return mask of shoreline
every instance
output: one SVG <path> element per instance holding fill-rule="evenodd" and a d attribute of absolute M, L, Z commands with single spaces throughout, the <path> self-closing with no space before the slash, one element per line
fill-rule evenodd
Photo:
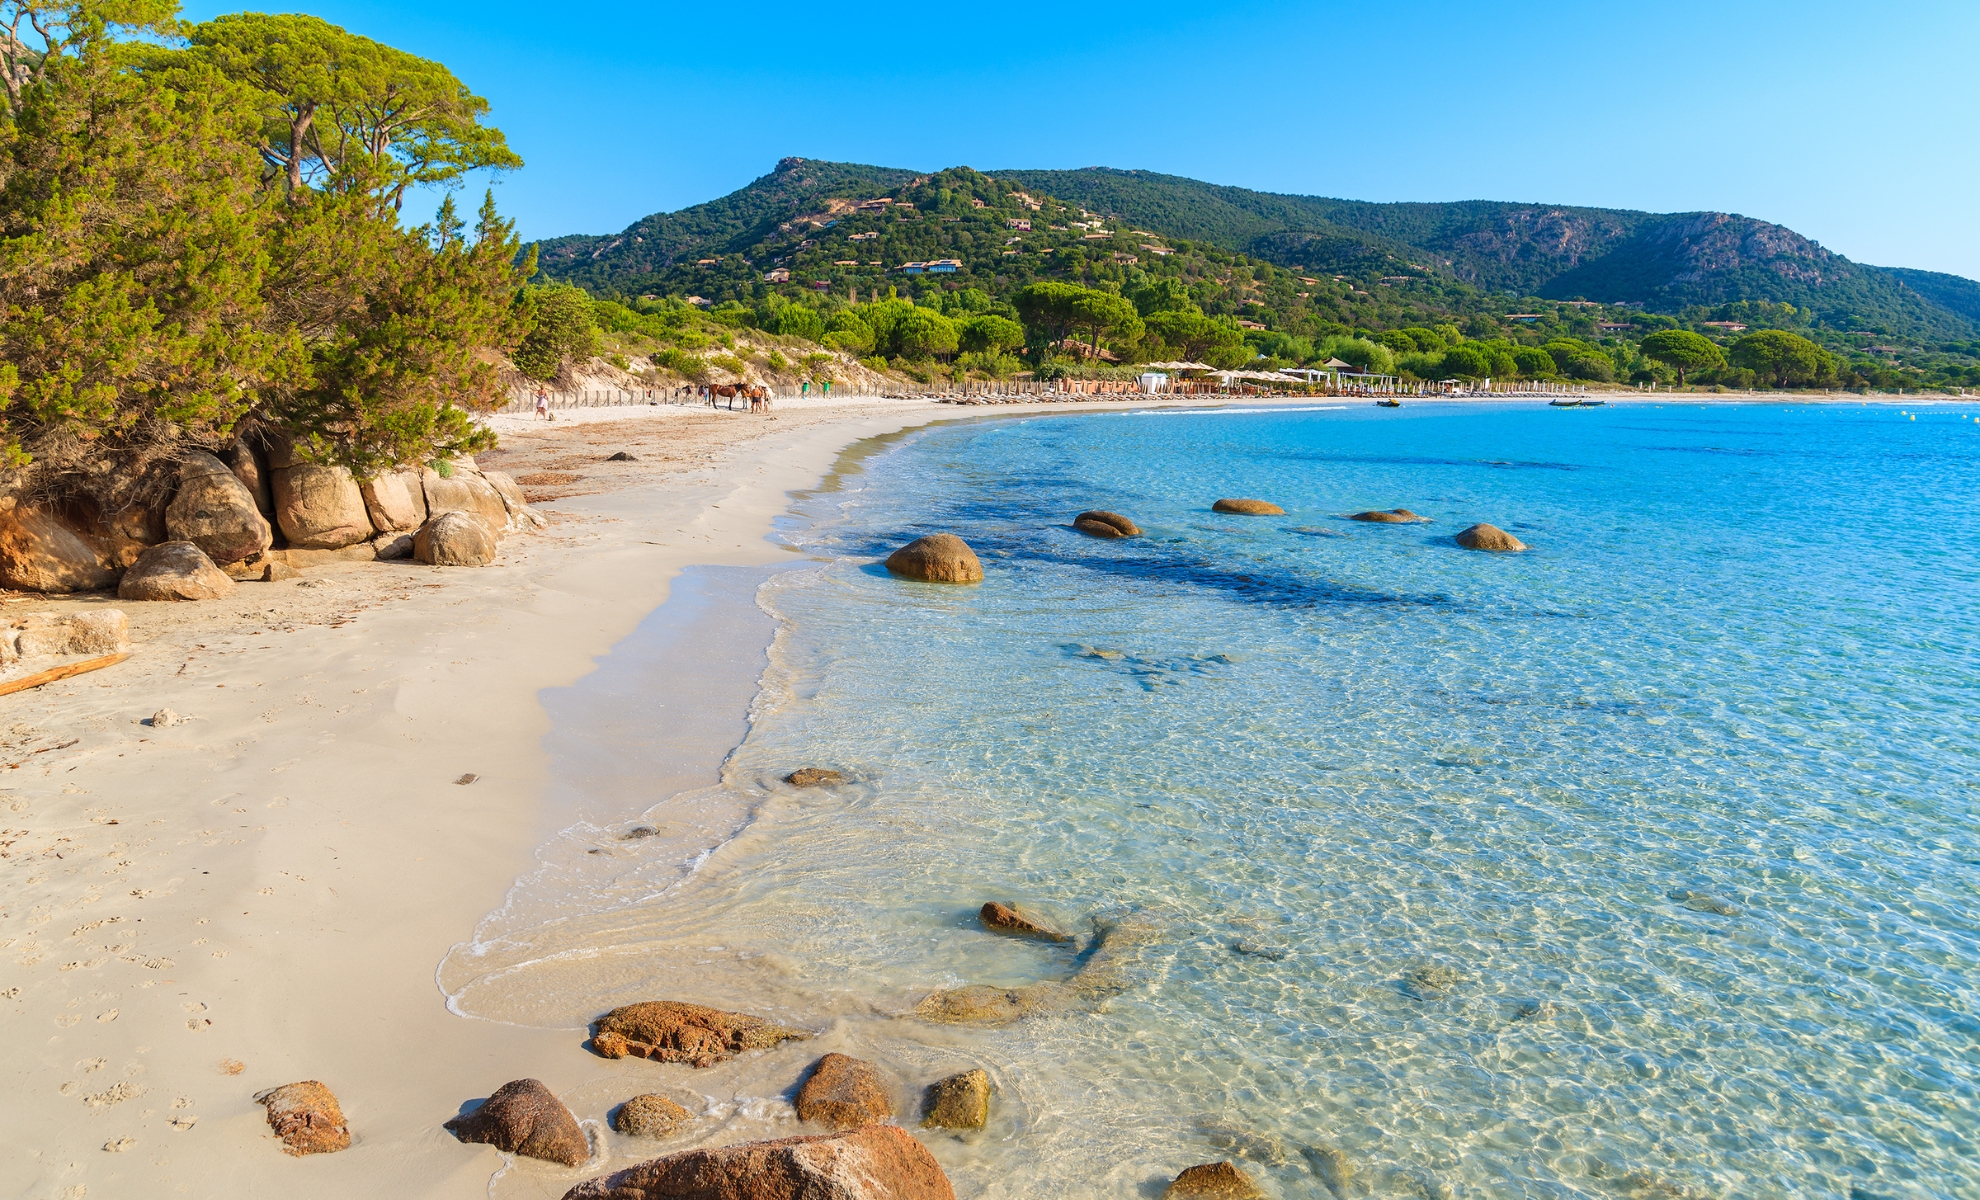
<path fill-rule="evenodd" d="M 244 584 L 225 600 L 179 605 L 122 604 L 107 595 L 34 599 L 16 611 L 125 610 L 137 652 L 128 663 L 13 697 L 0 837 L 0 1011 L 14 1031 L 3 1183 L 8 1194 L 36 1196 L 234 1194 L 487 1196 L 498 1173 L 503 1195 L 555 1195 L 606 1165 L 567 1170 L 458 1144 L 439 1124 L 509 1079 L 540 1077 L 589 1122 L 630 1093 L 624 1067 L 582 1050 L 583 1034 L 463 1020 L 448 1011 L 434 974 L 449 951 L 499 908 L 544 841 L 552 770 L 544 690 L 572 687 L 667 602 L 683 569 L 775 565 L 793 554 L 767 537 L 796 492 L 816 488 L 862 440 L 940 421 L 983 419 L 931 404 L 837 407 L 699 446 L 721 461 L 689 465 L 672 478 L 545 504 L 549 532 L 508 538 L 496 565 L 472 571 L 361 563 L 309 571 L 298 584 Z M 254 1094 L 310 1078 L 337 1093 L 354 1134 L 351 1150 L 299 1160 L 281 1154 Z M 153 728 L 148 718 L 168 707 L 185 723 Z M 1089 406 L 1037 405 L 1054 416 Z M 712 770 L 734 748 L 710 747 Z"/>
<path fill-rule="evenodd" d="M 371 563 L 308 572 L 308 587 L 244 584 L 230 599 L 199 605 L 120 605 L 104 596 L 34 602 L 33 611 L 124 607 L 139 651 L 125 666 L 15 696 L 0 819 L 7 831 L 0 890 L 0 1013 L 15 1024 L 6 1184 L 10 1194 L 38 1196 L 232 1194 L 278 1186 L 308 1197 L 370 1192 L 440 1197 L 502 1195 L 550 1197 L 626 1158 L 568 1170 L 456 1144 L 439 1123 L 509 1079 L 540 1077 L 589 1124 L 641 1087 L 639 1072 L 582 1050 L 583 1033 L 459 1018 L 449 1011 L 436 973 L 450 951 L 499 908 L 555 830 L 552 690 L 579 688 L 675 597 L 684 570 L 771 567 L 794 556 L 768 536 L 800 492 L 817 490 L 876 440 L 930 424 L 1157 408 L 1315 407 L 1306 399 L 1006 405 L 982 414 L 922 402 L 785 413 L 800 420 L 699 446 L 726 460 L 688 465 L 671 477 L 546 503 L 551 532 L 510 538 L 496 567 L 467 571 Z M 281 1154 L 252 1095 L 300 1079 L 323 1079 L 341 1099 L 355 1138 L 351 1151 L 297 1161 Z M 735 747 L 703 739 L 703 758 L 681 770 L 712 775 Z M 614 420 L 547 428 L 549 452 L 572 453 L 570 434 Z M 191 719 L 168 729 L 140 724 L 163 707 Z M 39 735 L 79 743 L 33 754 Z"/>

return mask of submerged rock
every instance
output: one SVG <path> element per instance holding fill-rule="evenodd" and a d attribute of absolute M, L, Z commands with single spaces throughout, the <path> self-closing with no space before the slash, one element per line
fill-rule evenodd
<path fill-rule="evenodd" d="M 619 1107 L 612 1117 L 612 1128 L 622 1134 L 655 1138 L 665 1137 L 692 1117 L 687 1109 L 666 1097 L 652 1094 L 634 1096 Z"/>
<path fill-rule="evenodd" d="M 1128 977 L 1126 951 L 1153 938 L 1156 926 L 1144 916 L 1139 914 L 1103 924 L 1099 935 L 1080 968 L 1068 980 L 1040 982 L 1016 987 L 973 985 L 933 992 L 916 1007 L 916 1015 L 928 1020 L 953 1024 L 1005 1024 L 1029 1017 L 1067 1011 L 1090 1005 L 1126 989 Z"/>
<path fill-rule="evenodd" d="M 968 584 L 981 582 L 985 576 L 982 567 L 974 552 L 963 539 L 955 535 L 943 533 L 919 538 L 889 556 L 885 564 L 890 573 L 925 582 Z"/>
<path fill-rule="evenodd" d="M 563 1200 L 948 1200 L 955 1200 L 954 1190 L 931 1153 L 905 1130 L 893 1125 L 867 1125 L 850 1131 L 692 1150 L 660 1158 L 580 1184 L 565 1193 Z"/>
<path fill-rule="evenodd" d="M 1336 1200 L 1346 1200 L 1354 1174 L 1353 1164 L 1342 1151 L 1328 1146 L 1304 1146 L 1302 1154 Z"/>
<path fill-rule="evenodd" d="M 1419 965 L 1406 973 L 1401 982 L 1402 990 L 1413 998 L 1423 1000 L 1439 998 L 1460 982 L 1462 978 L 1454 968 L 1440 963 Z"/>
<path fill-rule="evenodd" d="M 680 1062 L 702 1069 L 752 1050 L 769 1049 L 786 1040 L 803 1040 L 811 1036 L 808 1032 L 777 1026 L 760 1018 L 682 1002 L 659 1001 L 634 1004 L 613 1009 L 598 1020 L 592 1044 L 595 1051 L 606 1058 L 641 1057 L 660 1062 Z"/>
<path fill-rule="evenodd" d="M 986 902 L 979 911 L 979 918 L 983 926 L 992 932 L 1031 937 L 1054 942 L 1068 942 L 1073 940 L 1071 936 L 1036 922 L 1022 915 L 1013 907 L 995 902 Z"/>
<path fill-rule="evenodd" d="M 1285 510 L 1276 504 L 1256 499 L 1228 498 L 1217 500 L 1212 507 L 1215 512 L 1231 514 L 1254 515 L 1284 515 Z"/>
<path fill-rule="evenodd" d="M 464 1143 L 488 1144 L 506 1152 L 577 1167 L 590 1158 L 589 1144 L 573 1113 L 545 1085 L 533 1078 L 507 1082 L 473 1112 L 450 1120 L 442 1126 Z"/>
<path fill-rule="evenodd" d="M 170 541 L 146 549 L 125 573 L 118 587 L 118 598 L 136 601 L 186 601 L 215 599 L 229 595 L 236 586 L 234 580 L 223 572 L 193 543 L 186 541 Z"/>
<path fill-rule="evenodd" d="M 1079 514 L 1074 520 L 1073 525 L 1076 530 L 1095 537 L 1106 539 L 1127 538 L 1140 536 L 1143 531 L 1132 521 L 1123 515 L 1102 510 L 1092 510 Z"/>
<path fill-rule="evenodd" d="M 1525 551 L 1528 547 L 1516 537 L 1490 524 L 1478 523 L 1460 531 L 1453 539 L 1462 547 L 1474 550 L 1500 552 L 1512 552 Z"/>
<path fill-rule="evenodd" d="M 1418 515 L 1403 507 L 1391 510 L 1371 510 L 1351 514 L 1349 519 L 1357 521 L 1375 523 L 1414 523 L 1427 522 L 1429 518 Z"/>
<path fill-rule="evenodd" d="M 784 777 L 784 782 L 795 787 L 806 788 L 821 786 L 834 786 L 849 783 L 849 777 L 843 773 L 833 769 L 814 767 L 807 767 L 799 769 Z"/>
<path fill-rule="evenodd" d="M 1176 1177 L 1163 1194 L 1165 1200 L 1187 1200 L 1191 1198 L 1216 1198 L 1220 1200 L 1266 1200 L 1265 1195 L 1248 1176 L 1228 1161 L 1190 1167 Z"/>
<path fill-rule="evenodd" d="M 625 841 L 639 840 L 659 835 L 660 831 L 655 827 L 644 825 L 640 825 L 629 829 L 620 835 L 620 840 Z"/>
<path fill-rule="evenodd" d="M 310 1080 L 285 1085 L 257 1094 L 253 1100 L 265 1106 L 267 1123 L 284 1144 L 285 1152 L 295 1155 L 336 1152 L 346 1149 L 351 1145 L 351 1135 L 337 1099 L 328 1087 L 319 1081 Z"/>
<path fill-rule="evenodd" d="M 1281 961 L 1289 956 L 1290 951 L 1285 948 L 1247 940 L 1240 940 L 1232 945 L 1230 949 L 1239 954 L 1266 959 L 1272 961 Z"/>
<path fill-rule="evenodd" d="M 1740 906 L 1731 900 L 1714 894 L 1683 889 L 1676 889 L 1668 894 L 1668 898 L 1681 902 L 1685 907 L 1694 911 L 1727 916 L 1738 916 L 1741 911 Z"/>
<path fill-rule="evenodd" d="M 987 1122 L 991 1086 L 988 1073 L 980 1068 L 945 1078 L 930 1086 L 924 1099 L 922 1127 L 927 1128 L 964 1129 L 983 1129 Z"/>
<path fill-rule="evenodd" d="M 872 1063 L 839 1053 L 829 1053 L 818 1061 L 797 1095 L 795 1105 L 799 1118 L 839 1129 L 846 1129 L 890 1120 L 894 1116 L 891 1104 Z"/>

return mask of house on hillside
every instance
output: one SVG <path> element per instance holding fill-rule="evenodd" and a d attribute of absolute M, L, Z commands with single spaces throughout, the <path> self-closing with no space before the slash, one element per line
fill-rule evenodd
<path fill-rule="evenodd" d="M 894 203 L 893 199 L 888 197 L 882 197 L 860 202 L 856 207 L 856 211 L 884 211 Z"/>
<path fill-rule="evenodd" d="M 963 265 L 962 260 L 952 259 L 941 259 L 927 263 L 927 272 L 932 273 L 954 273 L 962 269 Z"/>
<path fill-rule="evenodd" d="M 1744 331 L 1749 327 L 1742 323 L 1727 321 L 1709 321 L 1701 323 L 1707 327 L 1719 329 L 1729 333 L 1736 333 Z"/>
<path fill-rule="evenodd" d="M 827 279 L 818 279 L 810 282 L 811 289 L 819 291 L 826 291 L 830 289 L 831 285 L 831 281 Z"/>
<path fill-rule="evenodd" d="M 1264 331 L 1268 328 L 1265 324 L 1258 322 L 1245 319 L 1239 319 L 1235 322 L 1239 328 L 1247 330 Z"/>
<path fill-rule="evenodd" d="M 1032 223 L 1029 219 L 1017 218 L 1011 218 L 1006 221 L 1007 229 L 1026 232 L 1032 231 Z"/>
<path fill-rule="evenodd" d="M 766 283 L 784 283 L 789 282 L 791 275 L 788 269 L 779 267 L 764 274 L 763 278 Z"/>
<path fill-rule="evenodd" d="M 708 267 L 718 265 L 719 260 L 710 258 L 698 260 L 696 264 L 699 267 Z"/>
<path fill-rule="evenodd" d="M 878 230 L 852 234 L 849 239 L 854 241 L 875 240 L 879 238 L 880 234 Z"/>
<path fill-rule="evenodd" d="M 978 209 L 986 208 L 986 204 L 981 198 L 972 198 L 972 207 Z"/>
<path fill-rule="evenodd" d="M 1610 322 L 1598 322 L 1596 328 L 1601 333 L 1614 335 L 1626 331 L 1632 327 L 1628 323 Z"/>
<path fill-rule="evenodd" d="M 904 275 L 920 275 L 927 273 L 928 263 L 921 261 L 910 261 L 896 269 Z"/>

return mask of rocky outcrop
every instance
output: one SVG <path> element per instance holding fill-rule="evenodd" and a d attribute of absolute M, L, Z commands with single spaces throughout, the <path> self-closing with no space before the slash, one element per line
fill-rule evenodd
<path fill-rule="evenodd" d="M 133 601 L 170 601 L 215 599 L 229 595 L 235 588 L 235 582 L 217 567 L 196 545 L 187 541 L 169 541 L 146 549 L 124 574 L 118 586 L 118 598 Z"/>
<path fill-rule="evenodd" d="M 484 524 L 492 538 L 498 536 L 510 523 L 508 508 L 495 488 L 476 471 L 465 469 L 457 462 L 450 476 L 444 477 L 429 469 L 421 473 L 421 484 L 429 518 L 436 518 L 445 513 L 456 512 L 472 516 Z"/>
<path fill-rule="evenodd" d="M 964 1129 L 983 1129 L 987 1123 L 991 1086 L 988 1073 L 980 1068 L 945 1078 L 930 1086 L 924 1099 L 922 1127 L 927 1128 Z"/>
<path fill-rule="evenodd" d="M 377 557 L 376 547 L 370 542 L 361 542 L 334 550 L 289 548 L 268 551 L 263 557 L 268 560 L 281 562 L 293 568 L 300 570 L 342 563 L 375 561 Z"/>
<path fill-rule="evenodd" d="M 917 1005 L 916 1015 L 926 1020 L 952 1024 L 997 1025 L 1032 1017 L 1087 1008 L 1106 997 L 1124 991 L 1129 981 L 1130 949 L 1153 938 L 1157 928 L 1144 916 L 1138 914 L 1101 924 L 1100 935 L 1078 971 L 1065 981 L 1048 981 L 1014 987 L 974 985 L 934 992 Z"/>
<path fill-rule="evenodd" d="M 1527 546 L 1514 536 L 1490 524 L 1480 523 L 1466 528 L 1455 535 L 1455 541 L 1462 547 L 1474 550 L 1500 552 L 1515 552 L 1527 550 Z"/>
<path fill-rule="evenodd" d="M 844 1132 L 693 1150 L 663 1157 L 579 1185 L 566 1192 L 563 1200 L 954 1200 L 954 1190 L 930 1152 L 898 1125 L 870 1125 Z"/>
<path fill-rule="evenodd" d="M 370 539 L 374 531 L 359 486 L 347 468 L 302 463 L 273 469 L 272 491 L 278 525 L 291 546 L 308 549 L 337 549 Z"/>
<path fill-rule="evenodd" d="M 574 1115 L 545 1085 L 533 1078 L 507 1082 L 474 1111 L 446 1122 L 444 1127 L 464 1143 L 490 1144 L 502 1151 L 578 1167 L 591 1157 L 588 1142 Z"/>
<path fill-rule="evenodd" d="M 379 533 L 369 544 L 377 560 L 382 561 L 401 560 L 413 558 L 415 549 L 415 534 L 404 532 Z"/>
<path fill-rule="evenodd" d="M 335 1095 L 321 1082 L 310 1080 L 285 1085 L 257 1094 L 253 1100 L 265 1106 L 267 1123 L 284 1145 L 286 1152 L 296 1156 L 345 1150 L 352 1144 L 349 1128 Z"/>
<path fill-rule="evenodd" d="M 412 556 L 420 562 L 438 566 L 484 566 L 494 561 L 497 549 L 495 534 L 481 519 L 467 513 L 449 510 L 429 519 L 413 537 Z"/>
<path fill-rule="evenodd" d="M 1106 539 L 1138 537 L 1143 531 L 1132 521 L 1123 515 L 1102 510 L 1092 510 L 1079 514 L 1074 520 L 1073 525 L 1075 529 L 1090 536 Z"/>
<path fill-rule="evenodd" d="M 795 787 L 804 788 L 840 785 L 850 781 L 842 772 L 826 768 L 806 767 L 799 769 L 784 777 L 785 782 Z"/>
<path fill-rule="evenodd" d="M 61 594 L 114 588 L 118 579 L 117 570 L 103 560 L 82 534 L 52 512 L 0 500 L 0 585 L 13 589 Z"/>
<path fill-rule="evenodd" d="M 1426 522 L 1430 519 L 1403 508 L 1391 510 L 1372 510 L 1350 514 L 1349 519 L 1357 521 L 1375 523 L 1417 523 Z"/>
<path fill-rule="evenodd" d="M 678 1062 L 704 1069 L 748 1051 L 771 1048 L 786 1040 L 810 1038 L 809 1033 L 776 1025 L 755 1017 L 682 1002 L 658 1001 L 623 1006 L 610 1011 L 598 1020 L 591 1044 L 596 1052 L 607 1059 L 634 1056 L 662 1062 Z"/>
<path fill-rule="evenodd" d="M 1177 1176 L 1163 1194 L 1165 1200 L 1192 1200 L 1196 1198 L 1215 1198 L 1219 1200 L 1266 1200 L 1266 1196 L 1249 1177 L 1229 1161 L 1190 1167 Z"/>
<path fill-rule="evenodd" d="M 979 918 L 983 926 L 992 932 L 1037 938 L 1055 942 L 1067 942 L 1072 940 L 1071 936 L 1037 922 L 1023 915 L 1013 907 L 996 902 L 986 902 L 979 911 Z"/>
<path fill-rule="evenodd" d="M 265 456 L 245 441 L 238 440 L 220 452 L 219 457 L 254 498 L 258 510 L 266 519 L 272 519 L 274 514 L 271 484 L 271 474 Z"/>
<path fill-rule="evenodd" d="M 1217 500 L 1212 506 L 1214 512 L 1247 515 L 1284 515 L 1285 510 L 1276 504 L 1256 499 L 1228 498 Z"/>
<path fill-rule="evenodd" d="M 481 476 L 502 500 L 512 527 L 523 518 L 527 508 L 527 501 L 522 489 L 509 473 L 497 471 L 482 471 Z"/>
<path fill-rule="evenodd" d="M 612 1116 L 612 1128 L 617 1132 L 631 1136 L 657 1138 L 666 1137 L 692 1116 L 687 1109 L 666 1097 L 652 1094 L 647 1094 L 634 1097 L 624 1103 Z"/>
<path fill-rule="evenodd" d="M 360 484 L 360 491 L 372 528 L 380 533 L 409 532 L 418 529 L 428 518 L 423 485 L 418 472 L 403 471 L 384 474 Z"/>
<path fill-rule="evenodd" d="M 797 1095 L 795 1105 L 799 1118 L 838 1129 L 847 1129 L 891 1120 L 893 1113 L 892 1106 L 872 1063 L 839 1053 L 829 1053 L 818 1061 Z"/>
<path fill-rule="evenodd" d="M 894 574 L 919 581 L 962 584 L 982 582 L 984 574 L 980 561 L 964 540 L 953 534 L 935 534 L 920 538 L 897 550 L 885 562 L 886 568 Z"/>
<path fill-rule="evenodd" d="M 257 503 L 255 495 L 227 465 L 211 454 L 193 451 L 180 466 L 178 487 L 165 512 L 165 527 L 168 538 L 194 543 L 216 564 L 242 563 L 271 548 L 274 533 Z"/>

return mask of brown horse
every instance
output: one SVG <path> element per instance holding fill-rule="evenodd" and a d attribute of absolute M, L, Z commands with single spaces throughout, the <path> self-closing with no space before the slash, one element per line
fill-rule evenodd
<path fill-rule="evenodd" d="M 724 384 L 712 386 L 709 390 L 711 404 L 714 408 L 716 398 L 726 398 L 730 401 L 728 408 L 733 411 L 736 396 L 746 394 L 745 389 L 736 385 Z"/>

